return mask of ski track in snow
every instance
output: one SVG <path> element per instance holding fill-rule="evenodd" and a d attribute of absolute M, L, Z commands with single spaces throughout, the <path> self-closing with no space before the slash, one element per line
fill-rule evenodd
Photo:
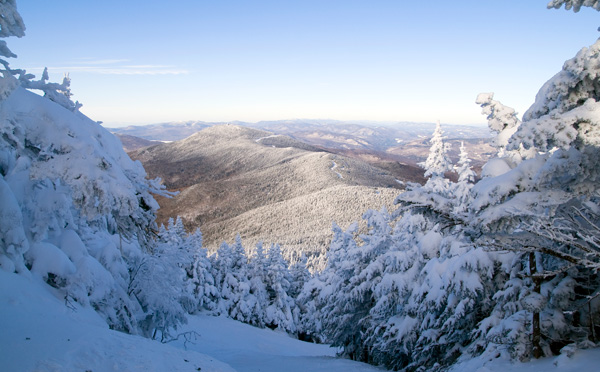
<path fill-rule="evenodd" d="M 337 174 L 337 176 L 341 179 L 343 179 L 343 175 L 338 172 L 334 170 L 337 168 L 337 165 L 335 161 L 332 161 L 332 163 L 333 163 L 331 168 L 330 168 L 333 172 Z"/>

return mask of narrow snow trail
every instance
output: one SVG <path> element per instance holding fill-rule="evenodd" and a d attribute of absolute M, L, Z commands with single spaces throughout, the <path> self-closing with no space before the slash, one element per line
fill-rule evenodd
<path fill-rule="evenodd" d="M 337 176 L 341 179 L 343 179 L 343 175 L 338 172 L 334 170 L 337 168 L 337 163 L 334 161 L 331 162 L 333 163 L 331 168 L 330 168 L 333 172 L 337 174 Z"/>
<path fill-rule="evenodd" d="M 210 355 L 228 364 L 240 372 L 252 372 L 256 371 L 267 372 L 273 371 L 300 372 L 308 371 L 315 372 L 382 371 L 382 369 L 365 364 L 335 357 L 336 350 L 326 345 L 319 345 L 296 340 L 284 333 L 266 329 L 261 329 L 238 322 L 225 317 L 214 317 L 205 315 L 189 316 L 187 325 L 183 326 L 182 331 L 195 331 L 200 335 L 193 343 L 187 343 L 187 349 Z M 184 342 L 180 340 L 170 344 L 184 348 Z"/>
<path fill-rule="evenodd" d="M 260 142 L 265 139 L 277 137 L 281 136 L 282 135 L 274 134 L 273 135 L 265 136 L 266 137 L 261 137 L 255 140 L 255 142 L 259 143 Z"/>

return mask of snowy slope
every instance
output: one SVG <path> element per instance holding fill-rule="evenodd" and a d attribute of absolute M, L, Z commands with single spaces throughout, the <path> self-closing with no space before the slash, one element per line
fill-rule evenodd
<path fill-rule="evenodd" d="M 259 371 L 313 372 L 382 371 L 382 369 L 362 363 L 335 357 L 336 350 L 326 345 L 320 345 L 296 340 L 284 333 L 266 329 L 261 329 L 235 321 L 225 317 L 215 317 L 203 315 L 188 318 L 188 324 L 182 327 L 183 331 L 196 331 L 200 336 L 191 344 L 186 345 L 189 350 L 199 351 L 213 356 L 218 359 L 226 362 L 237 370 L 250 372 Z M 183 347 L 183 341 L 176 341 L 176 345 Z"/>
<path fill-rule="evenodd" d="M 381 369 L 348 360 L 335 358 L 335 350 L 325 345 L 318 345 L 295 340 L 284 333 L 252 327 L 227 318 L 202 315 L 190 317 L 189 322 L 180 332 L 193 331 L 200 335 L 194 341 L 185 343 L 183 339 L 166 344 L 144 338 L 110 330 L 102 319 L 91 308 L 83 308 L 76 303 L 69 303 L 67 307 L 63 298 L 52 294 L 46 284 L 34 277 L 12 274 L 0 270 L 0 315 L 2 330 L 0 334 L 0 371 L 91 371 L 95 372 L 112 371 L 197 371 L 230 371 L 234 369 L 218 360 L 223 360 L 239 371 L 376 371 Z"/>
<path fill-rule="evenodd" d="M 0 355 L 0 371 L 82 371 L 105 372 L 112 371 L 198 371 L 233 371 L 229 366 L 213 358 L 195 351 L 187 351 L 144 338 L 110 330 L 104 321 L 90 308 L 83 308 L 74 302 L 67 307 L 64 300 L 51 294 L 50 287 L 36 278 L 13 274 L 0 270 Z"/>
<path fill-rule="evenodd" d="M 566 355 L 561 355 L 557 357 L 544 358 L 523 363 L 511 361 L 501 358 L 495 358 L 488 355 L 484 355 L 470 360 L 455 364 L 448 372 L 589 372 L 600 371 L 600 350 L 596 349 L 578 350 L 570 357 Z"/>

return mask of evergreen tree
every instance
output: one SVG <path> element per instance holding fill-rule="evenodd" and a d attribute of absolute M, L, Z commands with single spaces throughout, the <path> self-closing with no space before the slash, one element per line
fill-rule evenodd
<path fill-rule="evenodd" d="M 600 159 L 599 123 L 593 112 L 599 108 L 597 90 L 600 41 L 585 49 L 563 65 L 563 70 L 551 79 L 540 89 L 535 101 L 506 143 L 507 152 L 520 155 L 520 161 L 505 162 L 509 166 L 491 173 L 473 188 L 473 225 L 485 226 L 482 243 L 501 250 L 508 249 L 516 251 L 521 261 L 519 272 L 511 276 L 500 299 L 519 306 L 512 306 L 510 313 L 500 308 L 485 324 L 496 339 L 506 339 L 521 345 L 512 351 L 515 357 L 524 358 L 548 355 L 557 347 L 571 340 L 581 339 L 582 324 L 594 338 L 595 310 L 599 304 L 592 301 L 582 308 L 577 308 L 575 317 L 563 317 L 564 312 L 573 313 L 576 299 L 566 294 L 569 288 L 585 288 L 585 293 L 594 293 L 598 288 L 598 274 L 588 274 L 598 266 L 598 245 L 593 242 L 598 222 L 593 213 L 586 217 L 587 210 L 597 210 L 598 180 L 600 175 L 597 164 Z M 567 7 L 578 6 L 576 2 L 559 2 Z M 528 278 L 520 281 L 519 276 Z"/>
<path fill-rule="evenodd" d="M 265 327 L 266 318 L 265 311 L 269 303 L 266 285 L 268 275 L 267 268 L 267 259 L 264 253 L 262 241 L 256 245 L 255 251 L 249 262 L 249 270 L 248 275 L 250 283 L 250 293 L 254 300 L 253 307 L 248 322 L 249 323 L 259 327 Z"/>
<path fill-rule="evenodd" d="M 452 166 L 448 154 L 450 148 L 449 144 L 445 143 L 442 129 L 439 120 L 430 142 L 431 143 L 430 152 L 425 162 L 419 164 L 426 170 L 425 177 L 439 178 L 443 178 L 445 173 L 452 170 Z"/>
<path fill-rule="evenodd" d="M 188 312 L 194 312 L 197 310 L 215 310 L 219 295 L 212 272 L 212 267 L 211 262 L 207 256 L 207 250 L 202 245 L 202 234 L 199 228 L 194 233 L 189 235 L 187 239 L 187 244 L 193 253 L 192 259 L 192 263 L 187 272 L 188 293 L 192 294 L 193 304 L 188 308 Z"/>
<path fill-rule="evenodd" d="M 288 265 L 281 254 L 280 246 L 276 244 L 272 244 L 268 250 L 267 265 L 266 289 L 268 297 L 268 305 L 265 310 L 265 324 L 270 327 L 282 329 L 288 332 L 296 332 L 296 327 L 293 314 L 293 310 L 295 306 L 294 299 L 289 296 L 291 276 L 288 269 Z"/>
<path fill-rule="evenodd" d="M 563 4 L 566 10 L 573 9 L 574 12 L 578 12 L 582 6 L 591 7 L 596 10 L 600 10 L 600 2 L 597 0 L 551 0 L 548 4 L 548 8 L 554 8 L 559 9 Z"/>
<path fill-rule="evenodd" d="M 454 205 L 453 214 L 459 215 L 466 212 L 469 204 L 470 192 L 476 176 L 470 165 L 471 161 L 468 157 L 466 149 L 463 142 L 461 142 L 459 158 L 458 164 L 454 168 L 458 175 L 458 180 L 454 187 L 453 193 L 454 201 Z"/>

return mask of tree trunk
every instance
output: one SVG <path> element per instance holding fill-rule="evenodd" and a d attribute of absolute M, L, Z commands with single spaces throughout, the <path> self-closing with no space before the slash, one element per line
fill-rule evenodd
<path fill-rule="evenodd" d="M 537 310 L 533 312 L 532 327 L 532 351 L 533 357 L 537 359 L 543 356 L 543 354 L 540 343 L 541 343 L 540 315 L 540 314 Z M 530 252 L 529 256 L 529 260 L 530 274 L 534 283 L 534 291 L 539 294 L 541 291 L 541 279 L 534 274 L 537 274 L 537 268 L 535 254 L 534 252 Z"/>

